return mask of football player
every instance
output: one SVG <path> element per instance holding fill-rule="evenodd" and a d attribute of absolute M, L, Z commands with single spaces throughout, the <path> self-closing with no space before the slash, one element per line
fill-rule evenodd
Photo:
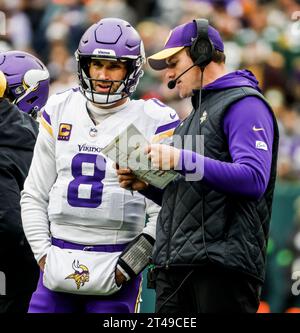
<path fill-rule="evenodd" d="M 75 55 L 78 65 L 79 86 L 51 97 L 42 114 L 40 130 L 29 175 L 26 181 L 21 201 L 23 225 L 25 232 L 41 271 L 38 287 L 31 300 L 29 312 L 92 312 L 101 313 L 137 312 L 141 293 L 141 272 L 147 265 L 154 241 L 156 222 L 159 207 L 138 193 L 132 194 L 120 187 L 112 161 L 100 152 L 114 138 L 132 124 L 151 142 L 161 142 L 161 139 L 169 137 L 179 122 L 176 112 L 156 99 L 146 101 L 130 99 L 143 73 L 142 69 L 145 59 L 143 43 L 137 31 L 126 21 L 114 18 L 105 18 L 90 27 L 82 37 Z M 147 213 L 148 223 L 144 225 Z"/>
<path fill-rule="evenodd" d="M 47 101 L 49 90 L 49 74 L 43 63 L 32 55 L 19 51 L 0 52 L 0 71 L 1 75 L 0 84 L 0 143 L 1 147 L 0 154 L 0 282 L 0 313 L 26 313 L 28 309 L 30 298 L 36 287 L 39 275 L 39 270 L 30 247 L 25 237 L 21 221 L 20 194 L 28 172 L 38 131 L 38 123 L 33 119 Z"/>
<path fill-rule="evenodd" d="M 49 88 L 50 80 L 49 73 L 45 65 L 36 57 L 24 51 L 9 51 L 0 53 L 0 69 L 5 75 L 7 82 L 7 89 L 5 93 L 5 96 L 22 111 L 29 114 L 36 120 L 38 113 L 45 104 L 49 95 Z"/>

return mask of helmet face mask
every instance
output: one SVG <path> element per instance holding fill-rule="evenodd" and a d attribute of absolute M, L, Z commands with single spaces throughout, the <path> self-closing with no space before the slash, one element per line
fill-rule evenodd
<path fill-rule="evenodd" d="M 140 78 L 143 74 L 142 67 L 145 61 L 144 47 L 140 37 L 136 30 L 127 22 L 121 19 L 107 18 L 101 20 L 89 28 L 81 38 L 78 49 L 75 54 L 78 65 L 78 74 L 80 86 L 80 90 L 87 99 L 93 103 L 105 105 L 113 105 L 114 103 L 130 96 L 135 90 Z M 88 66 L 92 59 L 101 59 L 111 61 L 117 61 L 126 62 L 127 66 L 127 75 L 121 80 L 98 80 L 90 78 Z M 96 92 L 93 88 L 93 82 L 98 82 L 96 81 L 111 85 L 108 93 L 102 93 Z M 114 91 L 118 83 L 119 85 L 118 89 Z"/>
<path fill-rule="evenodd" d="M 8 87 L 8 93 L 7 97 L 15 104 L 17 105 L 20 110 L 31 115 L 36 118 L 38 111 L 46 104 L 49 93 L 49 86 L 50 80 L 48 71 L 44 64 L 34 56 L 22 51 L 9 51 L 7 52 L 0 53 L 0 69 L 6 76 Z"/>
<path fill-rule="evenodd" d="M 78 74 L 81 79 L 82 83 L 82 88 L 84 89 L 84 93 L 85 97 L 94 103 L 103 104 L 112 104 L 117 101 L 125 98 L 129 95 L 124 92 L 128 79 L 127 72 L 123 79 L 117 80 L 113 80 L 97 79 L 90 76 L 90 65 L 91 61 L 97 59 L 102 60 L 113 61 L 117 61 L 120 59 L 105 58 L 101 57 L 80 56 L 80 62 L 82 70 Z M 96 92 L 94 86 L 97 82 L 102 83 L 109 88 L 108 92 L 104 93 Z M 128 69 L 125 71 L 128 72 Z"/>

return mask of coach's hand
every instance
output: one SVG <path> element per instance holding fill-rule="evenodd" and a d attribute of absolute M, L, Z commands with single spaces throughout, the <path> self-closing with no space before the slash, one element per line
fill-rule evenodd
<path fill-rule="evenodd" d="M 169 170 L 173 169 L 178 165 L 180 157 L 180 150 L 171 146 L 163 144 L 150 144 L 146 149 L 145 153 L 147 153 L 148 157 L 151 161 L 151 165 L 154 169 L 165 170 Z"/>
<path fill-rule="evenodd" d="M 145 182 L 140 180 L 134 175 L 130 169 L 126 168 L 120 168 L 117 164 L 116 169 L 116 170 L 118 177 L 120 187 L 121 187 L 128 190 L 133 190 L 138 191 L 146 189 L 148 187 L 148 183 Z"/>

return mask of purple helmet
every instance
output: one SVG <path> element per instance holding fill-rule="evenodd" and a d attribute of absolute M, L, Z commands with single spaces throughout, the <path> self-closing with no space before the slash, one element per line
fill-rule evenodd
<path fill-rule="evenodd" d="M 38 59 L 32 55 L 22 51 L 8 51 L 0 53 L 0 69 L 6 76 L 8 87 L 8 97 L 18 106 L 20 110 L 29 114 L 36 118 L 38 112 L 46 103 L 49 93 L 49 86 L 50 80 L 48 71 L 44 64 Z"/>
<path fill-rule="evenodd" d="M 115 18 L 106 18 L 93 25 L 85 32 L 80 41 L 79 46 L 75 54 L 78 65 L 78 73 L 80 85 L 80 89 L 84 96 L 90 101 L 100 104 L 112 104 L 131 95 L 135 90 L 140 78 L 143 74 L 142 67 L 145 61 L 144 45 L 137 31 L 127 22 L 121 19 Z M 101 59 L 126 61 L 127 67 L 127 73 L 125 78 L 119 81 L 105 80 L 91 80 L 89 73 L 89 65 L 92 58 L 97 58 Z M 92 81 L 103 81 L 111 83 L 108 93 L 98 93 L 93 90 L 92 85 Z M 119 82 L 120 86 L 116 92 L 110 92 L 114 82 Z"/>

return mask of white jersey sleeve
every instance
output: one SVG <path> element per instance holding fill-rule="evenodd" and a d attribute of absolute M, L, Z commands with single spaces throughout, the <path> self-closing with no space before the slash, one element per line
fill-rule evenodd
<path fill-rule="evenodd" d="M 48 216 L 47 212 L 49 197 L 49 193 L 56 179 L 55 154 L 55 143 L 53 137 L 53 131 L 50 118 L 46 111 L 44 111 L 40 124 L 40 129 L 36 144 L 35 146 L 33 158 L 28 176 L 25 182 L 23 190 L 21 194 L 21 207 L 22 221 L 25 234 L 31 247 L 37 262 L 46 254 L 51 245 L 50 237 Z"/>
<path fill-rule="evenodd" d="M 157 99 L 153 98 L 154 99 L 146 100 L 144 110 L 147 115 L 152 118 L 156 118 L 160 121 L 157 124 L 154 134 L 151 138 L 151 143 L 158 143 L 169 144 L 172 140 L 172 138 L 175 128 L 179 125 L 180 121 L 176 111 Z"/>
<path fill-rule="evenodd" d="M 150 142 L 153 143 L 169 144 L 172 140 L 172 137 L 175 129 L 178 125 L 180 121 L 177 114 L 175 110 L 166 105 L 157 99 L 154 98 L 146 101 L 144 107 L 145 114 L 152 119 L 157 119 L 156 128 L 154 132 L 150 138 Z M 160 210 L 160 206 L 159 206 L 149 199 L 145 199 L 146 201 L 146 210 L 148 221 L 142 232 L 148 234 L 155 239 L 156 235 L 156 223 L 158 214 Z"/>
<path fill-rule="evenodd" d="M 152 201 L 146 198 L 145 199 L 146 205 L 147 223 L 143 230 L 143 233 L 145 233 L 149 235 L 153 238 L 155 239 L 156 237 L 156 227 L 157 217 L 161 207 L 156 204 Z"/>

